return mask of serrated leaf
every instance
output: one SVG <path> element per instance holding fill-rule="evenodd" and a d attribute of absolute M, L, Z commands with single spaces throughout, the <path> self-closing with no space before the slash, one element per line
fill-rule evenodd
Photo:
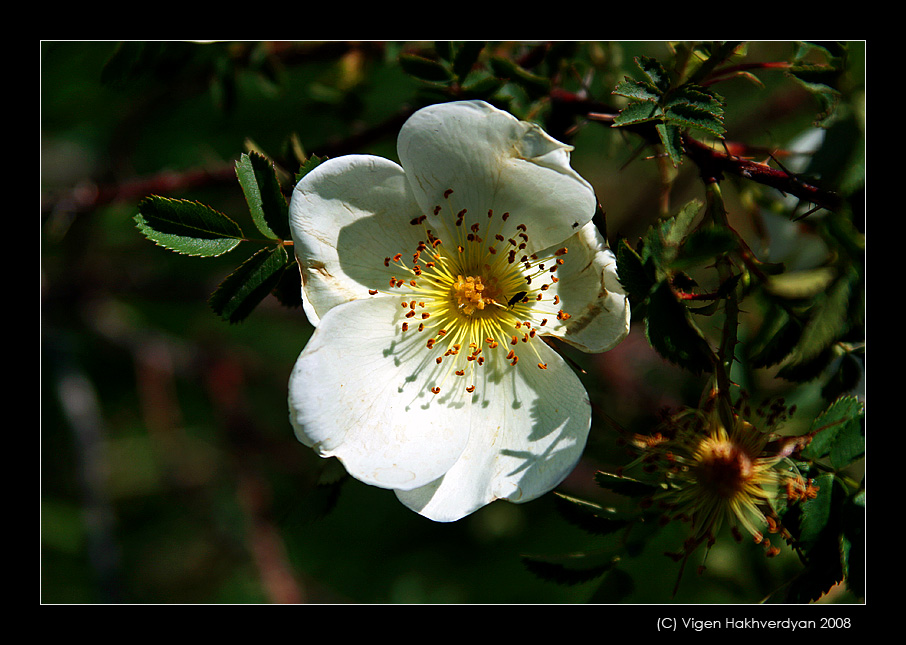
<path fill-rule="evenodd" d="M 721 117 L 716 116 L 707 110 L 694 105 L 684 104 L 677 104 L 664 108 L 665 118 L 668 122 L 683 128 L 692 128 L 702 130 L 718 138 L 723 138 L 725 131 Z"/>
<path fill-rule="evenodd" d="M 682 161 L 682 146 L 680 129 L 675 125 L 664 123 L 657 123 L 655 126 L 662 144 L 668 156 L 671 160 L 674 166 L 680 165 Z"/>
<path fill-rule="evenodd" d="M 296 184 L 306 175 L 317 167 L 322 163 L 327 160 L 327 157 L 319 157 L 316 155 L 311 155 L 304 163 L 296 174 L 294 180 Z"/>
<path fill-rule="evenodd" d="M 835 488 L 834 483 L 834 475 L 830 473 L 823 473 L 814 479 L 814 484 L 818 489 L 815 497 L 804 501 L 799 504 L 800 514 L 797 541 L 800 548 L 806 553 L 812 550 L 826 535 L 829 530 L 833 531 L 833 504 Z"/>
<path fill-rule="evenodd" d="M 660 62 L 653 58 L 645 56 L 640 56 L 635 58 L 636 63 L 649 79 L 652 84 L 663 94 L 669 90 L 671 81 L 666 70 Z"/>
<path fill-rule="evenodd" d="M 234 248 L 245 239 L 238 224 L 225 215 L 209 207 L 194 201 L 171 199 L 158 196 L 150 196 L 140 202 L 138 215 L 134 218 L 140 231 L 149 239 L 159 245 L 179 253 L 194 256 L 212 257 L 224 254 Z"/>
<path fill-rule="evenodd" d="M 672 247 L 677 247 L 686 238 L 689 231 L 694 220 L 702 206 L 702 202 L 697 199 L 692 199 L 684 205 L 674 216 L 667 220 L 660 226 L 660 230 L 666 244 Z"/>
<path fill-rule="evenodd" d="M 681 86 L 670 92 L 664 103 L 665 108 L 681 105 L 686 105 L 698 108 L 707 112 L 715 117 L 722 117 L 724 113 L 723 98 L 699 86 L 689 84 Z"/>
<path fill-rule="evenodd" d="M 656 87 L 642 81 L 627 78 L 619 83 L 611 93 L 641 101 L 645 101 L 657 103 L 660 100 L 661 96 Z"/>
<path fill-rule="evenodd" d="M 617 116 L 613 122 L 613 126 L 617 127 L 636 124 L 650 121 L 662 118 L 663 112 L 661 108 L 655 103 L 644 101 L 646 102 L 634 102 L 627 105 Z"/>
<path fill-rule="evenodd" d="M 691 319 L 687 309 L 677 301 L 669 285 L 662 281 L 649 295 L 646 319 L 646 335 L 652 347 L 664 358 L 696 374 L 711 371 L 713 364 L 712 359 L 713 353 L 703 335 Z"/>
<path fill-rule="evenodd" d="M 245 319 L 251 312 L 273 289 L 279 282 L 284 269 L 291 263 L 283 244 L 259 250 L 247 260 L 223 281 L 209 299 L 209 304 L 215 312 L 225 320 L 234 323 Z"/>
<path fill-rule="evenodd" d="M 638 253 L 630 247 L 627 241 L 623 238 L 617 246 L 617 270 L 618 278 L 621 284 L 633 300 L 640 301 L 647 298 L 649 292 L 656 282 L 654 272 L 650 267 L 646 267 Z"/>
<path fill-rule="evenodd" d="M 838 399 L 813 421 L 810 431 L 815 434 L 810 443 L 802 452 L 803 457 L 809 459 L 823 459 L 828 458 L 832 466 L 837 469 L 845 467 L 864 454 L 865 446 L 864 434 L 861 422 L 863 414 L 863 404 L 856 397 L 846 396 Z"/>
<path fill-rule="evenodd" d="M 259 231 L 269 238 L 287 240 L 291 238 L 288 221 L 288 207 L 272 162 L 257 152 L 242 154 L 236 165 L 236 173 L 250 210 L 254 222 Z"/>

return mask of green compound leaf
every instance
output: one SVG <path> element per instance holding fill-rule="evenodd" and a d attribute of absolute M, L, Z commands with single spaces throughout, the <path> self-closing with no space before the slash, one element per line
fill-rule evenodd
<path fill-rule="evenodd" d="M 272 162 L 259 153 L 254 152 L 243 155 L 236 163 L 236 173 L 250 210 L 254 223 L 261 233 L 270 239 L 290 239 L 291 235 L 288 223 L 288 207 Z"/>
<path fill-rule="evenodd" d="M 688 129 L 696 129 L 720 139 L 724 138 L 724 99 L 708 89 L 692 83 L 673 88 L 668 73 L 657 60 L 646 57 L 637 57 L 636 62 L 649 81 L 638 81 L 627 78 L 616 85 L 612 93 L 629 98 L 633 101 L 622 110 L 613 121 L 616 127 L 653 122 L 664 150 L 676 167 L 682 162 L 682 131 Z"/>
<path fill-rule="evenodd" d="M 229 322 L 234 323 L 245 319 L 251 312 L 278 284 L 285 268 L 292 263 L 283 244 L 259 250 L 241 265 L 223 281 L 209 299 L 209 304 L 220 317 Z"/>
<path fill-rule="evenodd" d="M 134 218 L 140 231 L 149 239 L 159 245 L 181 254 L 196 256 L 212 257 L 224 254 L 234 248 L 245 239 L 238 224 L 225 215 L 209 207 L 193 201 L 172 199 L 151 195 L 139 204 L 139 214 Z"/>

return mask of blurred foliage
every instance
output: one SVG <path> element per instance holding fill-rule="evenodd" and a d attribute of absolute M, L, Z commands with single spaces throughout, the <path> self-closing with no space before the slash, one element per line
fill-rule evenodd
<path fill-rule="evenodd" d="M 398 603 L 733 602 L 834 600 L 859 601 L 864 593 L 864 433 L 860 397 L 864 359 L 864 43 L 468 42 L 459 43 L 333 42 L 43 42 L 41 66 L 42 174 L 42 601 L 52 603 L 389 602 Z M 297 443 L 287 420 L 285 383 L 311 330 L 299 306 L 299 277 L 287 248 L 286 197 L 299 177 L 325 157 L 367 152 L 395 159 L 396 132 L 412 112 L 428 103 L 477 97 L 542 125 L 554 137 L 574 145 L 573 166 L 594 185 L 602 207 L 595 220 L 618 255 L 620 275 L 633 304 L 633 333 L 619 348 L 598 357 L 562 352 L 579 365 L 597 414 L 585 459 L 555 494 L 525 505 L 493 504 L 454 525 L 437 525 L 403 508 L 391 493 L 363 486 Z M 806 502 L 778 509 L 793 539 L 770 560 L 751 543 L 720 539 L 710 548 L 706 572 L 686 575 L 673 596 L 681 568 L 664 555 L 682 546 L 688 529 L 675 522 L 662 526 L 638 504 L 654 483 L 619 472 L 630 461 L 619 438 L 647 435 L 663 420 L 658 411 L 697 407 L 715 392 L 723 415 L 739 409 L 741 392 L 753 400 L 783 399 L 796 410 L 779 430 L 786 437 L 808 436 L 793 455 L 819 493 Z"/>

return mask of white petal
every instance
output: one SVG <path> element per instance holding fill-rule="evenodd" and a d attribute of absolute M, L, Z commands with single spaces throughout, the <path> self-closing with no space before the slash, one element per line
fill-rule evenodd
<path fill-rule="evenodd" d="M 435 206 L 445 204 L 444 192 L 453 188 L 451 199 L 453 213 L 465 207 L 469 212 L 484 214 L 490 209 L 499 214 L 510 212 L 512 223 L 526 223 L 530 231 L 529 253 L 562 241 L 590 220 L 597 206 L 593 188 L 569 164 L 571 147 L 555 140 L 536 125 L 518 119 L 481 101 L 464 101 L 433 105 L 419 110 L 403 125 L 398 140 L 398 154 L 416 198 L 425 213 L 432 213 Z"/>
<path fill-rule="evenodd" d="M 325 457 L 337 456 L 352 476 L 366 483 L 380 487 L 405 489 L 421 486 L 442 476 L 457 460 L 466 444 L 469 427 L 460 422 L 465 390 L 451 391 L 452 396 L 435 396 L 429 390 L 435 376 L 436 364 L 425 347 L 425 337 L 413 331 L 403 334 L 400 330 L 403 310 L 395 298 L 375 297 L 338 305 L 326 312 L 297 362 L 290 379 L 289 392 L 290 419 L 299 440 Z"/>
<path fill-rule="evenodd" d="M 589 353 L 598 353 L 610 350 L 622 341 L 629 333 L 630 321 L 630 304 L 617 276 L 615 256 L 593 223 L 589 223 L 563 244 L 569 251 L 563 258 L 565 263 L 556 272 L 559 282 L 548 292 L 560 296 L 560 308 L 571 316 L 565 321 L 552 321 L 551 334 Z"/>
<path fill-rule="evenodd" d="M 410 252 L 415 248 L 421 228 L 408 223 L 421 213 L 411 194 L 402 167 L 386 159 L 367 155 L 350 155 L 328 160 L 303 177 L 294 189 L 290 204 L 290 220 L 295 252 L 302 276 L 305 311 L 311 322 L 316 325 L 325 312 L 337 304 L 368 296 L 368 290 L 386 287 L 388 275 L 383 263 L 385 258 L 399 252 Z"/>
<path fill-rule="evenodd" d="M 440 479 L 420 488 L 397 492 L 398 498 L 407 506 L 432 520 L 445 522 L 458 520 L 496 499 L 524 502 L 537 498 L 557 486 L 573 469 L 584 449 L 591 421 L 590 405 L 583 385 L 560 357 L 543 343 L 537 342 L 539 354 L 548 367 L 545 371 L 531 363 L 527 354 L 514 368 L 504 370 L 503 378 L 497 378 L 493 369 L 487 372 L 488 378 L 484 381 L 486 405 L 473 406 L 469 418 L 469 442 L 459 461 Z"/>

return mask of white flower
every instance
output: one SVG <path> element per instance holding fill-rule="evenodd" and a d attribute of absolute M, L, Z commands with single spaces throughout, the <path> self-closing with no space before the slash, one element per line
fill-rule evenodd
<path fill-rule="evenodd" d="M 337 456 L 351 475 L 368 484 L 393 489 L 405 505 L 435 521 L 454 521 L 499 498 L 522 503 L 550 491 L 572 470 L 583 451 L 590 425 L 590 405 L 585 389 L 570 367 L 540 337 L 551 335 L 591 353 L 613 348 L 628 332 L 630 308 L 616 277 L 615 258 L 591 221 L 597 203 L 592 187 L 569 166 L 569 148 L 539 129 L 481 101 L 436 104 L 416 112 L 402 127 L 397 144 L 401 165 L 368 154 L 344 156 L 324 162 L 298 182 L 291 200 L 290 217 L 296 256 L 302 275 L 305 313 L 317 328 L 294 367 L 290 382 L 290 418 L 299 440 L 325 457 Z"/>

